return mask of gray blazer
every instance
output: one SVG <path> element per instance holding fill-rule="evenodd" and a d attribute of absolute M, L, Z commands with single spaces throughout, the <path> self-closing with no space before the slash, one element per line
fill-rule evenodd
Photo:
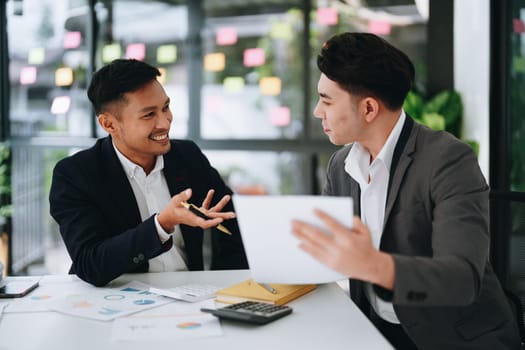
<path fill-rule="evenodd" d="M 481 172 L 475 155 L 470 147 L 447 133 L 432 130 L 416 123 L 408 115 L 394 152 L 385 211 L 384 229 L 380 244 L 380 249 L 393 255 L 395 263 L 395 288 L 391 292 L 374 285 L 375 292 L 382 298 L 392 303 L 403 328 L 420 349 L 519 349 L 519 335 L 511 310 L 497 278 L 488 261 L 489 242 L 488 221 L 489 188 Z M 360 191 L 358 183 L 344 171 L 344 161 L 352 146 L 348 145 L 334 153 L 330 160 L 323 195 L 353 196 L 356 216 L 360 214 Z M 367 316 L 370 307 L 364 294 L 364 282 L 350 279 L 351 297 Z"/>

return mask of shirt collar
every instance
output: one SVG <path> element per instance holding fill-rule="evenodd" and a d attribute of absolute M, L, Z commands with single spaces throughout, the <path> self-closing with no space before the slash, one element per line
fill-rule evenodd
<path fill-rule="evenodd" d="M 363 170 L 369 168 L 370 164 L 370 154 L 360 143 L 355 142 L 345 160 L 345 169 L 356 181 L 360 182 L 365 181 L 365 178 L 361 179 L 355 177 L 364 177 L 369 172 Z M 383 162 L 387 170 L 390 171 L 394 150 L 397 143 L 406 118 L 405 110 L 402 110 L 401 114 L 389 135 L 385 143 L 374 161 L 379 160 Z M 361 172 L 356 170 L 361 169 Z"/>
<path fill-rule="evenodd" d="M 114 143 L 112 143 L 118 158 L 123 167 L 124 170 L 128 178 L 134 178 L 137 171 L 143 171 L 142 167 L 131 161 L 118 150 Z M 155 165 L 153 169 L 149 174 L 153 174 L 157 172 L 162 170 L 164 166 L 164 160 L 162 155 L 158 155 L 156 161 Z"/>

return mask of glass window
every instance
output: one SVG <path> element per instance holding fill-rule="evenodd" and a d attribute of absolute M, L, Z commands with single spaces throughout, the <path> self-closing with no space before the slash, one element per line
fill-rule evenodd
<path fill-rule="evenodd" d="M 207 150 L 205 153 L 213 166 L 217 169 L 225 181 L 232 189 L 235 193 L 248 194 L 269 194 L 273 195 L 284 194 L 302 194 L 309 193 L 311 179 L 308 168 L 308 158 L 301 154 L 290 152 L 238 151 L 215 151 Z"/>
<path fill-rule="evenodd" d="M 303 104 L 303 65 L 302 42 L 304 15 L 297 2 L 285 2 L 276 6 L 275 2 L 253 1 L 238 2 L 206 2 L 204 26 L 202 31 L 203 61 L 203 81 L 201 93 L 201 137 L 210 139 L 296 139 L 303 133 Z"/>
<path fill-rule="evenodd" d="M 139 2 L 131 0 L 117 1 L 100 1 L 95 5 L 96 15 L 100 28 L 97 41 L 96 66 L 100 67 L 117 58 L 133 58 L 147 62 L 159 68 L 162 74 L 160 79 L 171 101 L 171 106 L 173 113 L 173 126 L 170 131 L 170 138 L 184 138 L 188 132 L 188 119 L 189 115 L 188 98 L 188 77 L 186 63 L 187 51 L 186 44 L 188 33 L 188 13 L 187 6 L 167 3 L 163 1 L 155 1 Z M 105 132 L 99 127 L 97 133 L 105 136 Z"/>
<path fill-rule="evenodd" d="M 525 138 L 525 120 L 524 116 L 525 110 L 525 6 L 522 1 L 512 1 L 511 9 L 512 21 L 510 34 L 510 41 L 511 47 L 509 60 L 510 71 L 508 92 L 510 92 L 509 106 L 510 120 L 509 128 L 510 138 L 510 190 L 523 194 L 525 190 Z M 508 219 L 511 223 L 509 249 L 509 274 L 511 287 L 525 302 L 525 275 L 524 271 L 525 253 L 525 203 L 511 202 L 510 206 L 511 210 Z"/>
<path fill-rule="evenodd" d="M 359 1 L 331 2 L 324 0 L 316 0 L 310 17 L 311 21 L 310 29 L 311 61 L 311 95 L 312 107 L 318 102 L 317 85 L 320 74 L 316 63 L 318 54 L 323 43 L 335 34 L 345 32 L 370 32 L 380 36 L 407 54 L 415 65 L 416 73 L 416 89 L 424 94 L 426 83 L 426 48 L 427 40 L 426 36 L 427 20 L 428 16 L 422 8 L 418 8 L 413 1 L 371 1 L 363 2 Z M 313 137 L 320 138 L 326 137 L 323 133 L 319 121 L 317 120 L 311 123 L 311 133 Z"/>
<path fill-rule="evenodd" d="M 10 107 L 10 127 L 12 136 L 55 135 L 64 135 L 87 136 L 91 135 L 89 106 L 85 98 L 86 80 L 86 71 L 89 63 L 86 41 L 85 21 L 76 21 L 87 12 L 87 1 L 76 1 L 74 7 L 68 5 L 67 1 L 39 0 L 7 1 L 9 47 Z"/>

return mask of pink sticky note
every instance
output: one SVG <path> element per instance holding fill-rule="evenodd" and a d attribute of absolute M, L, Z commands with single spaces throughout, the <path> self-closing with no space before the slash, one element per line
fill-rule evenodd
<path fill-rule="evenodd" d="M 318 8 L 317 11 L 317 22 L 321 25 L 327 25 L 325 26 L 336 25 L 338 22 L 338 13 L 337 9 L 328 7 L 323 7 L 325 8 Z"/>
<path fill-rule="evenodd" d="M 286 126 L 290 124 L 291 118 L 291 113 L 289 108 L 287 107 L 281 106 L 275 108 L 270 111 L 270 121 L 272 125 L 279 126 Z"/>
<path fill-rule="evenodd" d="M 370 20 L 368 23 L 368 31 L 371 33 L 378 35 L 389 35 L 391 32 L 391 25 L 389 22 L 381 20 Z"/>
<path fill-rule="evenodd" d="M 126 57 L 132 59 L 142 60 L 146 57 L 145 56 L 146 51 L 145 44 L 141 43 L 136 43 L 132 44 L 129 44 L 126 49 Z"/>
<path fill-rule="evenodd" d="M 260 48 L 250 48 L 252 49 L 247 49 L 244 51 L 243 62 L 245 66 L 249 67 L 253 67 L 263 65 L 265 62 L 265 54 L 264 49 Z"/>
<path fill-rule="evenodd" d="M 524 33 L 525 31 L 525 26 L 524 22 L 520 19 L 513 19 L 513 27 L 514 33 Z"/>
<path fill-rule="evenodd" d="M 81 43 L 81 33 L 78 31 L 75 31 L 71 32 L 66 32 L 64 37 L 63 46 L 66 49 L 73 49 L 79 47 Z"/>
<path fill-rule="evenodd" d="M 37 76 L 37 68 L 33 66 L 22 67 L 20 74 L 20 80 L 19 80 L 21 85 L 26 85 L 33 84 L 36 82 Z"/>
<path fill-rule="evenodd" d="M 216 36 L 216 44 L 219 45 L 232 45 L 236 43 L 237 43 L 238 39 L 237 31 L 235 28 L 231 27 L 223 27 L 218 29 Z"/>
<path fill-rule="evenodd" d="M 71 102 L 71 100 L 69 96 L 59 96 L 54 98 L 52 104 L 51 109 L 51 113 L 54 114 L 64 114 L 68 112 L 70 108 Z"/>

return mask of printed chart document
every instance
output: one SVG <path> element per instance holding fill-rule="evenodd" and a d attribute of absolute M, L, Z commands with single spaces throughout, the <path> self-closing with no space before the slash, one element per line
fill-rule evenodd
<path fill-rule="evenodd" d="M 92 287 L 88 291 L 81 294 L 71 294 L 58 299 L 51 305 L 49 309 L 70 315 L 98 320 L 106 321 L 166 304 L 171 303 L 171 299 L 157 295 L 149 291 L 149 285 L 144 284 L 136 281 L 133 281 L 125 285 L 115 288 L 102 288 Z"/>
<path fill-rule="evenodd" d="M 54 276 L 48 275 L 41 278 L 39 287 L 37 288 L 27 295 L 21 298 L 11 299 L 9 305 L 5 310 L 5 313 L 34 312 L 40 312 L 51 311 L 50 307 L 55 301 L 65 297 L 65 296 L 75 294 L 86 294 L 93 290 L 93 286 L 83 281 L 75 275 L 66 275 Z"/>
<path fill-rule="evenodd" d="M 199 302 L 191 303 L 181 301 L 176 301 L 160 308 L 151 309 L 141 313 L 116 319 L 113 324 L 111 338 L 112 342 L 145 342 L 149 343 L 156 342 L 164 342 L 174 341 L 180 339 L 189 339 L 223 335 L 219 319 L 210 314 L 201 312 L 199 308 L 215 308 L 215 304 L 213 300 L 207 300 Z"/>
<path fill-rule="evenodd" d="M 353 220 L 353 209 L 352 198 L 348 197 L 316 196 L 265 196 L 233 195 L 232 197 L 243 242 L 246 252 L 252 276 L 255 281 L 265 283 L 298 284 L 315 284 L 332 282 L 347 278 L 341 274 L 325 266 L 299 248 L 299 240 L 291 233 L 291 221 L 296 219 L 310 223 L 324 229 L 324 224 L 314 215 L 314 209 L 320 209 L 334 217 L 344 225 L 351 227 Z"/>

